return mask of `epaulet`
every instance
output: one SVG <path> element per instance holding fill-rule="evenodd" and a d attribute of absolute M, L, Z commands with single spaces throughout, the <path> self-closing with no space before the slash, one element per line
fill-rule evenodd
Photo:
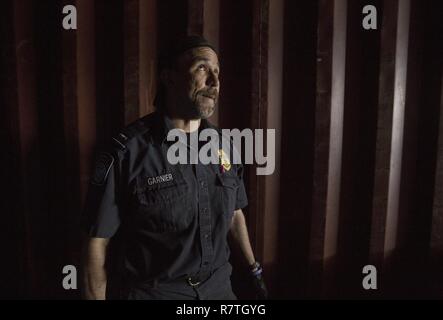
<path fill-rule="evenodd" d="M 125 128 L 119 132 L 116 136 L 112 137 L 112 139 L 113 145 L 122 151 L 126 151 L 127 146 L 126 148 L 128 142 L 133 138 L 140 135 L 144 134 L 150 130 L 150 129 L 145 123 L 145 122 L 143 118 L 136 121 Z"/>

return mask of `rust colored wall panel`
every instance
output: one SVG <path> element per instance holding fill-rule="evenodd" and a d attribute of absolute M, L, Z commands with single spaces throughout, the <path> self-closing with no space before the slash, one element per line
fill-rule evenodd
<path fill-rule="evenodd" d="M 59 274 L 68 261 L 75 265 L 79 264 L 81 260 L 80 255 L 80 247 L 79 245 L 82 235 L 79 231 L 79 227 L 81 208 L 80 173 L 79 136 L 78 109 L 77 66 L 78 62 L 77 57 L 77 35 L 75 31 L 71 30 L 63 30 L 61 36 L 61 48 L 62 64 L 61 68 L 62 90 L 63 94 L 62 101 L 63 118 L 64 136 L 64 144 L 62 152 L 63 156 L 60 160 L 64 162 L 64 169 L 63 202 L 64 214 L 58 214 L 56 211 L 57 222 L 54 223 L 60 226 L 58 232 L 63 235 L 63 241 L 60 241 L 60 250 L 58 263 L 52 272 Z M 71 296 L 60 286 L 51 293 L 54 297 L 60 296 Z M 61 6 L 73 4 L 68 0 L 62 0 Z M 77 297 L 81 297 L 78 293 Z"/>
<path fill-rule="evenodd" d="M 213 44 L 217 51 L 219 50 L 220 23 L 220 0 L 204 0 L 203 17 L 203 36 L 209 41 Z M 220 108 L 218 107 L 215 111 L 210 120 L 213 124 L 218 125 L 219 123 L 219 116 Z M 220 63 L 222 69 L 223 67 L 223 60 L 220 56 Z"/>
<path fill-rule="evenodd" d="M 392 109 L 394 98 L 395 58 L 396 39 L 397 29 L 397 17 L 398 5 L 397 1 L 384 1 L 381 25 L 380 64 L 379 87 L 377 113 L 377 126 L 376 139 L 375 162 L 373 203 L 371 223 L 370 262 L 376 266 L 383 265 L 386 216 L 388 199 L 389 177 L 389 170 L 391 149 L 392 123 L 393 116 Z"/>
<path fill-rule="evenodd" d="M 282 142 L 281 173 L 279 222 L 279 235 L 278 296 L 295 298 L 306 297 L 307 291 L 308 265 L 308 256 L 310 241 L 310 223 L 312 207 L 313 173 L 315 115 L 316 85 L 316 53 L 318 5 L 318 1 L 285 1 L 284 20 L 284 38 L 283 77 Z"/>
<path fill-rule="evenodd" d="M 197 35 L 203 35 L 204 25 L 204 6 L 206 5 L 204 0 L 188 0 L 188 14 L 187 33 Z"/>
<path fill-rule="evenodd" d="M 249 126 L 251 113 L 250 106 L 251 78 L 250 71 L 251 73 L 252 19 L 252 0 L 239 2 L 230 0 L 220 2 L 220 56 L 223 66 L 220 71 L 221 87 L 220 96 L 219 125 L 223 128 L 237 128 L 242 129 Z"/>
<path fill-rule="evenodd" d="M 400 187 L 403 139 L 404 117 L 405 98 L 407 69 L 409 29 L 410 5 L 410 0 L 399 1 L 396 44 L 395 67 L 394 90 L 393 113 L 391 151 L 389 177 L 389 182 L 386 225 L 385 236 L 384 253 L 385 257 L 389 256 L 396 247 L 398 219 L 398 212 Z"/>
<path fill-rule="evenodd" d="M 313 185 L 312 200 L 313 202 L 310 231 L 309 254 L 309 278 L 308 289 L 310 295 L 315 295 L 322 292 L 323 282 L 325 234 L 328 187 L 329 151 L 330 146 L 331 122 L 331 111 L 333 48 L 333 38 L 334 14 L 334 2 L 330 1 L 319 1 L 318 8 L 317 43 L 316 88 L 315 121 L 315 128 L 313 170 Z"/>
<path fill-rule="evenodd" d="M 173 44 L 180 38 L 187 34 L 188 18 L 188 0 L 182 0 L 178 1 L 174 0 L 162 0 L 157 2 L 156 10 L 157 8 L 157 45 L 160 51 L 170 47 Z"/>
<path fill-rule="evenodd" d="M 424 12 L 424 6 L 418 1 L 411 1 L 411 6 L 409 43 L 405 105 L 402 161 L 399 202 L 398 223 L 396 241 L 397 246 L 395 256 L 395 280 L 391 286 L 396 288 L 396 291 L 406 296 L 414 292 L 418 293 L 415 288 L 424 282 L 423 276 L 427 273 L 421 264 L 424 260 L 422 255 L 426 249 L 420 254 L 418 248 L 422 246 L 420 226 L 429 215 L 418 211 L 418 200 L 416 196 L 418 189 L 417 181 L 418 175 L 418 156 L 419 118 L 422 105 L 420 101 L 423 73 L 423 52 Z M 408 281 L 404 281 L 406 275 L 412 274 L 416 275 Z"/>
<path fill-rule="evenodd" d="M 140 4 L 139 0 L 124 1 L 124 36 L 124 88 L 125 96 L 124 101 L 125 123 L 127 125 L 137 120 L 140 116 L 139 105 L 140 107 L 139 98 L 140 64 L 140 13 L 139 15 Z"/>
<path fill-rule="evenodd" d="M 443 78 L 441 81 L 442 86 L 441 90 L 440 111 L 438 145 L 438 152 L 437 165 L 435 177 L 435 187 L 433 205 L 433 210 L 431 226 L 430 247 L 430 255 L 429 259 L 430 267 L 430 276 L 427 280 L 432 287 L 433 292 L 437 298 L 441 297 L 441 288 L 443 285 L 443 276 L 440 274 L 443 267 L 443 198 L 443 188 L 442 184 L 443 180 L 442 155 L 443 149 L 442 134 L 443 126 L 441 126 L 443 119 Z"/>
<path fill-rule="evenodd" d="M 97 131 L 97 143 L 99 146 L 109 141 L 110 137 L 117 133 L 125 122 L 125 110 L 124 101 L 125 97 L 124 84 L 124 7 L 122 0 L 95 0 L 95 48 L 96 60 L 95 64 L 96 70 L 96 109 Z"/>
<path fill-rule="evenodd" d="M 96 109 L 95 105 L 96 101 L 95 46 L 95 22 L 94 24 L 95 8 L 94 3 L 88 0 L 77 0 L 77 9 L 80 14 L 78 18 L 77 45 L 76 43 L 77 53 L 77 91 L 78 113 L 78 136 L 80 183 L 81 203 L 83 205 L 86 194 L 92 165 L 91 160 L 96 141 Z"/>
<path fill-rule="evenodd" d="M 211 42 L 218 51 L 219 45 L 220 21 L 220 0 L 204 0 L 203 17 L 203 36 Z"/>
<path fill-rule="evenodd" d="M 255 0 L 252 3 L 253 20 L 252 21 L 252 49 L 251 88 L 250 122 L 247 126 L 254 129 L 267 128 L 268 103 L 268 54 L 269 56 L 268 48 L 269 40 L 268 36 L 269 14 L 269 1 Z M 264 211 L 266 190 L 265 177 L 256 175 L 256 165 L 250 165 L 248 186 L 249 192 L 254 199 L 248 210 L 250 218 L 248 221 L 253 237 L 257 259 L 263 262 L 264 244 L 264 215 L 262 214 Z"/>
<path fill-rule="evenodd" d="M 264 181 L 265 185 L 263 221 L 263 262 L 267 269 L 267 274 L 270 280 L 270 291 L 275 293 L 279 262 L 278 255 L 279 241 L 278 243 L 280 202 L 279 201 L 281 172 L 280 170 L 281 156 L 282 103 L 283 63 L 283 29 L 284 1 L 270 1 L 269 6 L 268 41 L 268 59 L 267 63 L 268 73 L 268 79 L 266 91 L 268 92 L 267 113 L 265 128 L 275 129 L 275 171 L 270 175 L 265 177 Z"/>
<path fill-rule="evenodd" d="M 443 264 L 443 260 L 441 252 L 442 245 L 441 238 L 441 220 L 441 216 L 433 205 L 442 195 L 438 194 L 440 182 L 438 178 L 440 174 L 439 141 L 439 135 L 442 125 L 440 118 L 442 111 L 441 107 L 443 64 L 443 44 L 441 40 L 441 35 L 443 31 L 443 24 L 440 13 L 443 9 L 443 3 L 435 1 L 424 3 L 424 54 L 422 85 L 419 122 L 418 155 L 418 168 L 417 191 L 418 209 L 415 215 L 415 219 L 410 232 L 410 240 L 414 239 L 414 249 L 418 264 L 417 269 L 424 270 L 424 276 L 418 280 L 422 280 L 415 289 L 418 295 L 424 296 L 430 293 L 428 287 L 432 289 L 430 297 L 442 299 L 443 276 L 441 272 Z"/>
<path fill-rule="evenodd" d="M 346 57 L 345 103 L 344 107 L 343 132 L 343 150 L 341 182 L 339 228 L 337 247 L 337 276 L 338 290 L 337 295 L 344 298 L 364 295 L 366 291 L 361 287 L 362 272 L 363 266 L 368 264 L 369 244 L 369 237 L 371 226 L 371 216 L 375 145 L 376 119 L 378 87 L 380 40 L 380 29 L 374 30 L 365 30 L 362 26 L 362 9 L 367 3 L 363 1 L 348 1 L 348 13 Z M 373 3 L 377 8 L 381 8 L 381 1 Z"/>
<path fill-rule="evenodd" d="M 346 33 L 347 17 L 347 0 L 334 0 L 334 6 L 333 17 L 334 21 L 333 28 L 332 58 L 331 111 L 329 142 L 328 187 L 327 188 L 325 232 L 324 239 L 324 253 L 325 283 L 324 290 L 328 291 L 335 290 L 336 285 L 334 282 L 335 273 L 339 222 L 340 210 L 340 201 L 342 158 L 343 130 L 344 96 L 345 88 L 346 45 L 347 43 Z"/>
<path fill-rule="evenodd" d="M 34 57 L 32 37 L 32 21 L 28 12 L 23 9 L 30 1 L 6 2 L 2 10 L 1 29 L 1 34 L 3 41 L 1 84 L 1 136 L 2 144 L 7 147 L 6 152 L 2 152 L 0 159 L 2 179 L 7 187 L 3 195 L 5 200 L 1 201 L 1 213 L 3 221 L 0 234 L 3 255 L 10 258 L 3 265 L 0 280 L 0 298 L 19 298 L 27 296 L 28 289 L 32 286 L 32 279 L 21 277 L 31 270 L 32 260 L 28 257 L 32 252 L 30 245 L 29 222 L 30 206 L 36 204 L 35 199 L 30 192 L 31 183 L 35 175 L 31 175 L 38 167 L 38 162 L 31 161 L 22 155 L 32 148 L 32 141 L 37 133 L 34 82 L 32 77 L 27 78 L 26 75 L 34 75 Z"/>
<path fill-rule="evenodd" d="M 145 0 L 140 2 L 140 27 L 139 38 L 140 46 L 139 63 L 140 69 L 139 71 L 140 75 L 139 90 L 140 112 L 139 116 L 143 116 L 155 110 L 153 104 L 155 96 L 157 76 L 156 72 L 157 50 L 157 0 Z"/>
<path fill-rule="evenodd" d="M 65 133 L 64 113 L 63 58 L 62 31 L 60 24 L 61 1 L 54 1 L 40 2 L 34 1 L 32 7 L 34 39 L 35 43 L 36 83 L 36 104 L 38 112 L 38 125 L 39 135 L 32 144 L 39 146 L 40 164 L 32 193 L 39 197 L 40 206 L 32 206 L 30 218 L 30 227 L 32 238 L 33 255 L 35 278 L 35 287 L 31 289 L 30 294 L 35 297 L 42 296 L 54 297 L 61 293 L 58 280 L 53 276 L 59 273 L 64 264 L 66 255 L 65 246 L 69 239 L 65 231 L 71 226 L 65 224 L 65 219 L 70 216 L 69 207 L 65 207 L 68 197 L 67 181 L 69 172 L 65 156 L 67 141 Z M 31 154 L 25 155 L 34 161 L 36 157 Z M 60 241 L 54 242 L 50 239 L 57 239 Z M 51 226 L 57 226 L 54 230 Z"/>
<path fill-rule="evenodd" d="M 220 76 L 220 91 L 218 123 L 221 128 L 237 128 L 242 129 L 251 127 L 252 106 L 251 101 L 252 84 L 251 83 L 252 75 L 251 71 L 252 65 L 252 24 L 253 0 L 238 2 L 238 1 L 229 0 L 220 2 L 220 31 L 219 54 L 221 63 Z M 255 176 L 255 170 L 246 169 L 244 176 L 249 205 L 244 211 L 249 228 L 249 233 L 253 247 L 255 247 L 255 215 L 258 196 L 254 187 L 250 189 L 251 181 L 251 171 Z M 240 298 L 252 298 L 253 294 L 242 279 L 247 278 L 247 272 L 242 266 L 242 259 L 236 255 L 234 250 L 232 262 L 236 269 L 233 275 L 233 285 Z"/>

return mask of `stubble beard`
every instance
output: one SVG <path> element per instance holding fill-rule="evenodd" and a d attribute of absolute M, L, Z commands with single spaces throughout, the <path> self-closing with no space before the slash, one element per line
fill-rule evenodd
<path fill-rule="evenodd" d="M 208 98 L 204 97 L 200 94 L 196 96 L 196 97 L 191 103 L 190 110 L 190 116 L 192 116 L 201 119 L 206 119 L 210 117 L 214 112 L 216 107 L 217 107 L 218 97 L 217 97 L 211 101 L 213 102 L 206 101 L 206 104 L 205 102 L 200 100 L 206 100 L 212 98 Z"/>

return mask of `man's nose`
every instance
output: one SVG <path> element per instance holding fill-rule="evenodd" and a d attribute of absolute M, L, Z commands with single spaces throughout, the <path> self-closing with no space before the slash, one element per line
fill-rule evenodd
<path fill-rule="evenodd" d="M 212 71 L 210 71 L 206 81 L 208 86 L 214 87 L 218 87 L 219 85 L 219 81 L 218 74 Z"/>

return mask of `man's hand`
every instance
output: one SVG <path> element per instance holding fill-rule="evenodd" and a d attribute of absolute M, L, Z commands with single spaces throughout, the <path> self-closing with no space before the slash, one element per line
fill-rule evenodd
<path fill-rule="evenodd" d="M 263 274 L 263 270 L 261 266 L 258 262 L 255 262 L 251 267 L 251 274 L 253 278 L 253 282 L 255 290 L 257 297 L 257 299 L 262 300 L 264 300 L 268 299 L 268 292 L 264 281 Z"/>
<path fill-rule="evenodd" d="M 262 269 L 259 263 L 255 262 L 254 263 L 255 259 L 250 242 L 247 228 L 244 215 L 241 209 L 235 211 L 232 219 L 231 226 L 231 234 L 235 243 L 239 246 L 245 261 L 250 265 L 250 269 L 251 279 L 253 283 L 255 290 L 258 299 L 268 299 L 268 294 L 267 289 L 263 278 Z"/>

